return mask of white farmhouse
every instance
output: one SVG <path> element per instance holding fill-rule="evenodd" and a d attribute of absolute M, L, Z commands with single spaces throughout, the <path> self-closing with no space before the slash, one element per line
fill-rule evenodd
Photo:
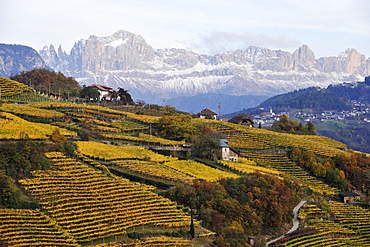
<path fill-rule="evenodd" d="M 207 109 L 204 109 L 196 115 L 200 118 L 204 119 L 208 118 L 216 120 L 217 119 L 217 115 L 219 115 L 213 111 L 206 108 Z"/>
<path fill-rule="evenodd" d="M 100 101 L 104 100 L 108 100 L 108 101 L 112 100 L 112 94 L 115 90 L 112 88 L 104 85 L 94 84 L 89 86 L 97 88 L 100 94 Z"/>
<path fill-rule="evenodd" d="M 220 144 L 222 151 L 222 160 L 237 162 L 238 162 L 238 152 L 231 148 L 228 144 L 229 141 L 225 139 L 220 139 Z"/>

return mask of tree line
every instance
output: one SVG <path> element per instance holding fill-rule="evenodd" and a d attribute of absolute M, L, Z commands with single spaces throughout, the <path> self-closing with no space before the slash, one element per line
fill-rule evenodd
<path fill-rule="evenodd" d="M 10 77 L 11 80 L 17 81 L 33 88 L 38 92 L 45 95 L 49 95 L 53 94 L 67 99 L 79 97 L 81 99 L 97 101 L 100 99 L 100 93 L 98 89 L 94 87 L 86 86 L 85 85 L 81 87 L 77 81 L 72 77 L 66 77 L 60 72 L 51 71 L 42 67 L 41 69 L 36 69 L 29 71 L 24 71 L 19 74 Z M 118 91 L 114 90 L 111 93 L 110 98 L 114 101 L 119 99 L 122 104 L 129 104 L 134 102 L 131 96 L 128 91 L 122 88 L 118 88 Z"/>

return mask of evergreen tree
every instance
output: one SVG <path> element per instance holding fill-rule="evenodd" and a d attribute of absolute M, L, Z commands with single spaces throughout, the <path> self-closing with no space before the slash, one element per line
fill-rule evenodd
<path fill-rule="evenodd" d="M 125 104 L 129 104 L 133 103 L 132 97 L 131 96 L 128 92 L 128 91 L 122 88 L 118 88 L 118 94 L 122 103 Z"/>
<path fill-rule="evenodd" d="M 80 98 L 89 99 L 93 99 L 91 100 L 97 101 L 99 98 L 100 97 L 100 93 L 97 88 L 93 87 L 86 87 L 85 84 L 79 94 Z"/>

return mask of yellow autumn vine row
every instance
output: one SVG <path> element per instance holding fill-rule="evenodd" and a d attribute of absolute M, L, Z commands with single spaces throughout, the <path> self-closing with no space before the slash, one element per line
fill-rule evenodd
<path fill-rule="evenodd" d="M 75 162 L 55 152 L 45 154 L 51 158 L 59 170 L 51 171 L 38 171 L 33 173 L 34 178 L 21 180 L 20 181 L 30 193 L 39 200 L 42 206 L 59 224 L 64 229 L 80 242 L 87 242 L 106 237 L 123 234 L 129 228 L 148 225 L 173 227 L 178 226 L 188 226 L 190 223 L 190 217 L 178 210 L 173 202 L 137 185 L 127 180 L 106 176 L 103 171 L 99 171 L 82 164 L 77 161 Z"/>
<path fill-rule="evenodd" d="M 10 113 L 2 112 L 0 115 L 0 139 L 22 139 L 26 138 L 35 139 L 46 139 L 56 130 L 54 129 L 59 129 L 60 134 L 65 135 L 77 135 L 77 133 L 72 131 L 47 124 L 37 123 L 30 122 L 25 120 Z"/>

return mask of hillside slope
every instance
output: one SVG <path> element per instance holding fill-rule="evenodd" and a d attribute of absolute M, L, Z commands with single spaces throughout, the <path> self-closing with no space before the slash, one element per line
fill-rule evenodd
<path fill-rule="evenodd" d="M 110 108 L 97 105 L 43 101 L 25 105 L 2 103 L 0 124 L 9 128 L 0 128 L 0 208 L 0 245 L 27 246 L 51 245 L 56 246 L 108 246 L 128 246 L 139 243 L 143 246 L 159 246 L 167 244 L 174 246 L 206 246 L 212 243 L 220 244 L 245 243 L 252 234 L 262 243 L 272 238 L 290 219 L 292 210 L 302 197 L 307 196 L 319 203 L 324 197 L 336 200 L 338 190 L 356 188 L 364 193 L 369 184 L 366 174 L 370 166 L 369 158 L 361 154 L 346 151 L 346 145 L 325 137 L 292 135 L 218 121 L 194 118 L 163 108 L 156 111 L 148 111 L 151 115 L 143 115 L 143 108 L 136 106 Z M 239 162 L 209 160 L 194 156 L 195 150 L 182 140 L 166 140 L 161 123 L 163 115 L 174 120 L 187 118 L 187 126 L 178 130 L 184 131 L 203 130 L 192 133 L 206 140 L 217 132 L 217 136 L 228 139 L 230 144 L 239 154 Z M 357 237 L 366 241 L 366 229 L 362 227 Z M 269 192 L 269 203 L 263 203 L 261 196 Z M 269 223 L 262 220 L 271 214 Z M 38 131 L 31 131 L 33 126 L 37 126 Z M 20 124 L 11 124 L 17 120 Z"/>

